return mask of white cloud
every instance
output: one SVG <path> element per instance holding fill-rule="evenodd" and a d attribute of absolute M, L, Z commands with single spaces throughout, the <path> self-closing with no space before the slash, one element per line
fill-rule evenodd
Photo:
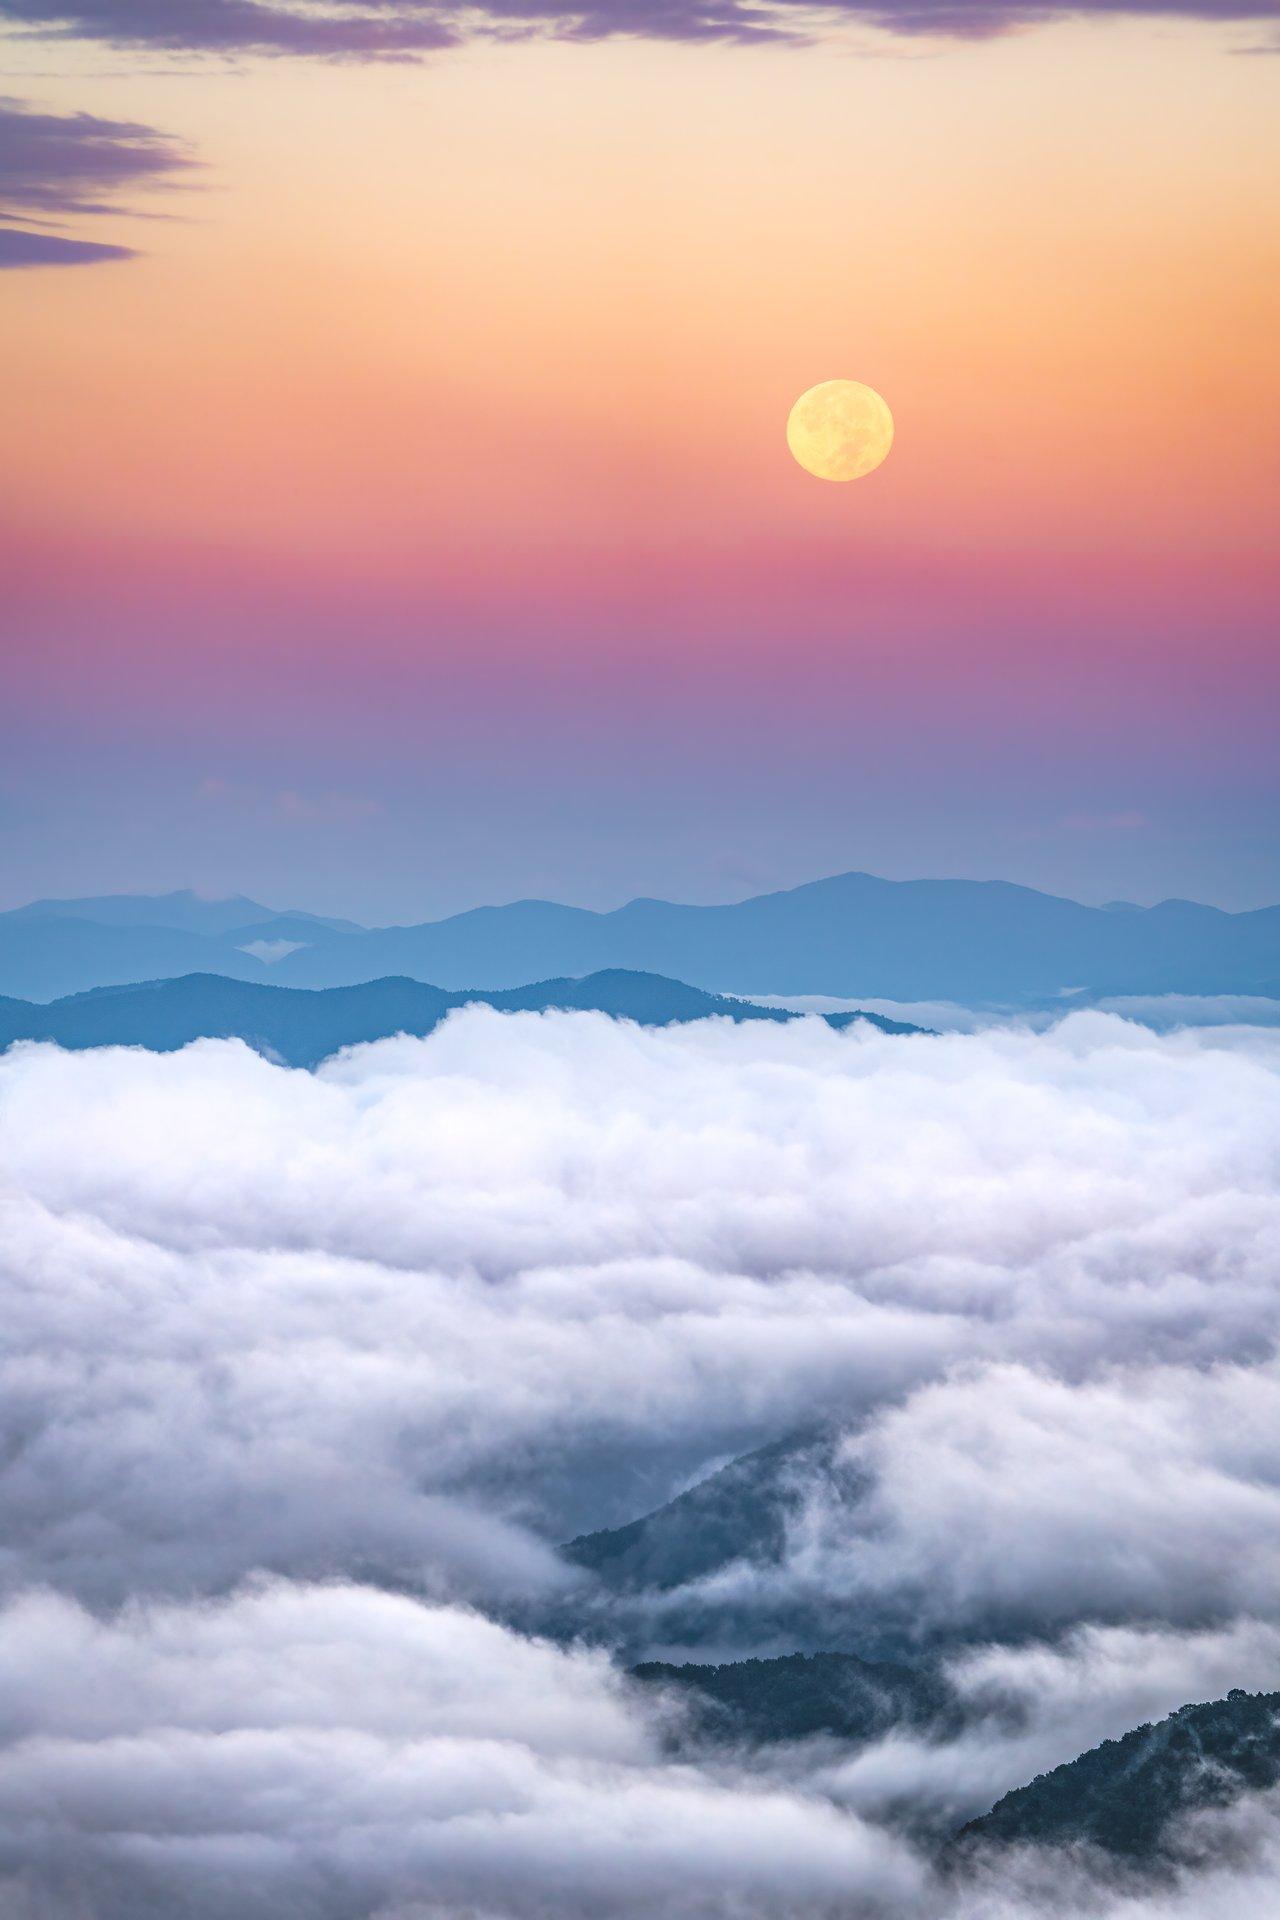
<path fill-rule="evenodd" d="M 862 1425 L 889 1502 L 902 1503 L 930 1448 L 977 1535 L 946 1576 L 956 1604 L 988 1541 L 1038 1525 L 1018 1501 L 1016 1468 L 1068 1446 L 1063 1478 L 1111 1447 L 1135 1518 L 1171 1532 L 1161 1565 L 1193 1582 L 1194 1538 L 1177 1509 L 1197 1497 L 1195 1432 L 1203 1431 L 1207 1540 L 1231 1543 L 1252 1523 L 1269 1552 L 1274 1385 L 1259 1364 L 1276 1344 L 1280 1042 L 1273 1034 L 1156 1036 L 1097 1013 L 1072 1016 L 1048 1037 L 1012 1032 L 922 1040 L 714 1023 L 656 1033 L 588 1015 L 507 1016 L 470 1008 L 429 1037 L 357 1049 L 315 1075 L 281 1070 L 234 1043 L 204 1042 L 174 1056 L 19 1047 L 0 1060 L 6 1471 L 0 1477 L 1 1566 L 10 1585 L 45 1578 L 109 1597 L 139 1586 L 227 1586 L 258 1564 L 306 1574 L 365 1568 L 412 1583 L 503 1593 L 554 1577 L 524 1518 L 551 1535 L 627 1518 L 706 1461 L 819 1416 Z M 898 1519 L 919 1579 L 946 1537 L 921 1488 Z M 1198 1423 L 1173 1479 L 1147 1470 L 1185 1416 Z M 1258 1456 L 1235 1459 L 1213 1434 L 1236 1406 Z M 984 1448 L 1014 1480 L 982 1517 Z M 1089 1535 L 1088 1495 L 1057 1531 L 1075 1553 Z M 1201 1370 L 1222 1362 L 1245 1369 L 1215 1397 Z M 1133 1592 L 1121 1569 L 1100 1568 L 1097 1591 Z M 1107 1438 L 1112 1407 L 1131 1424 Z"/>
<path fill-rule="evenodd" d="M 1059 1851 L 1041 1855 L 1030 1849 L 1019 1855 L 1001 1857 L 959 1887 L 946 1907 L 946 1920 L 1271 1920 L 1276 1910 L 1276 1888 L 1280 1875 L 1280 1806 L 1274 1796 L 1260 1796 L 1228 1813 L 1203 1815 L 1187 1823 L 1187 1833 L 1208 1855 L 1201 1863 L 1146 1886 Z"/>
<path fill-rule="evenodd" d="M 603 1658 L 528 1642 L 472 1614 L 360 1588 L 274 1585 L 213 1604 L 132 1607 L 109 1624 L 52 1595 L 31 1595 L 0 1612 L 0 1868 L 40 1860 L 53 1912 L 119 1916 L 239 1916 L 364 1915 L 425 1889 L 443 1911 L 642 1914 L 836 1912 L 852 1896 L 867 1915 L 915 1899 L 924 1875 L 901 1844 L 815 1797 L 745 1779 L 722 1779 L 662 1760 L 648 1727 Z"/>
<path fill-rule="evenodd" d="M 1216 1628 L 1193 1630 L 1146 1626 L 1081 1626 L 1053 1644 L 987 1645 L 968 1650 L 947 1664 L 950 1679 L 970 1719 L 946 1740 L 899 1730 L 855 1754 L 832 1743 L 822 1751 L 774 1753 L 770 1770 L 781 1780 L 795 1780 L 870 1818 L 905 1817 L 948 1831 L 986 1811 L 1007 1792 L 1137 1726 L 1156 1723 L 1186 1704 L 1222 1699 L 1235 1686 L 1256 1692 L 1280 1692 L 1280 1625 L 1241 1617 Z"/>
<path fill-rule="evenodd" d="M 1244 1610 L 1280 1614 L 1280 1372 L 1273 1361 L 1261 1366 L 1138 1368 L 1132 1362 L 1101 1378 L 1064 1382 L 1022 1366 L 984 1367 L 920 1389 L 902 1406 L 883 1413 L 842 1451 L 871 1481 L 854 1514 L 816 1496 L 797 1529 L 792 1565 L 830 1588 L 857 1596 L 887 1594 L 941 1630 L 1055 1626 L 1088 1617 L 1156 1617 L 1189 1622 Z"/>
<path fill-rule="evenodd" d="M 277 963 L 290 953 L 301 950 L 306 943 L 280 939 L 270 940 L 258 939 L 241 946 L 238 950 L 258 959 L 269 965 Z"/>
<path fill-rule="evenodd" d="M 195 1920 L 353 1920 L 440 1920 L 452 1914 L 724 1917 L 895 1916 L 897 1920 L 1173 1920 L 1229 1912 L 1260 1920 L 1280 1826 L 1267 1800 L 1229 1814 L 1198 1836 L 1208 1868 L 1152 1897 L 1064 1857 L 1002 1859 L 996 1878 L 936 1879 L 923 1858 L 855 1810 L 877 1770 L 882 1803 L 896 1785 L 937 1795 L 950 1748 L 933 1751 L 935 1778 L 896 1776 L 890 1743 L 845 1770 L 747 1771 L 737 1762 L 697 1766 L 665 1757 L 645 1708 L 600 1655 L 532 1642 L 468 1611 L 354 1586 L 268 1582 L 216 1601 L 132 1605 L 105 1621 L 54 1593 L 31 1593 L 0 1608 L 0 1910 L 7 1920 L 167 1920 L 177 1910 Z M 1034 1657 L 1059 1663 L 1051 1695 L 1077 1688 L 1089 1663 L 1117 1667 L 1126 1652 L 1118 1642 Z M 989 1658 L 981 1682 L 1009 1699 L 1020 1684 L 1046 1735 L 1053 1709 L 1029 1668 L 994 1673 Z M 975 1772 L 982 1753 L 972 1740 L 951 1754 L 956 1773 Z M 1164 1655 L 1130 1641 L 1152 1681 Z M 988 1743 L 989 1781 L 1009 1756 Z M 1197 1649 L 1204 1662 L 1227 1657 L 1226 1643 Z"/>
<path fill-rule="evenodd" d="M 1061 1021 L 1063 1006 L 1028 1009 L 971 1007 L 948 1001 L 904 1002 L 881 998 L 860 998 L 820 995 L 753 995 L 755 1002 L 802 1012 L 868 1011 L 939 1032 L 978 1033 L 1000 1027 L 1021 1027 L 1031 1031 L 1045 1031 Z M 1156 994 L 1103 996 L 1090 1000 L 1090 1006 L 1165 1033 L 1180 1029 L 1224 1026 L 1273 1028 L 1280 1025 L 1280 1000 L 1262 995 L 1212 995 Z M 1083 989 L 1063 989 L 1058 1001 L 1072 998 Z"/>
<path fill-rule="evenodd" d="M 718 1022 L 654 1033 L 592 1015 L 505 1016 L 470 1008 L 429 1037 L 354 1050 L 313 1075 L 280 1069 L 235 1043 L 202 1043 L 175 1055 L 21 1047 L 0 1058 L 0 1789 L 0 1915 L 5 1920 L 140 1920 L 175 1911 L 248 1920 L 572 1914 L 807 1915 L 883 1897 L 907 1920 L 1015 1914 L 1166 1920 L 1166 1910 L 1064 1877 L 1038 1892 L 1034 1864 L 988 1891 L 937 1887 L 868 1821 L 902 1804 L 960 1819 L 1040 1768 L 1188 1699 L 1276 1683 L 1280 1603 L 1280 1035 L 1235 1027 L 1160 1035 L 1097 1012 L 1074 1013 L 1045 1035 L 1013 1028 L 919 1040 Z M 815 1483 L 778 1567 L 731 1566 L 706 1592 L 776 1619 L 840 1608 L 849 1634 L 919 1634 L 946 1653 L 979 1718 L 955 1740 L 682 1766 L 669 1759 L 601 1656 L 536 1644 L 456 1603 L 571 1618 L 586 1601 L 550 1543 L 655 1505 L 706 1464 L 817 1419 L 840 1426 L 849 1480 Z M 1204 1877 L 1205 1912 L 1248 1916 L 1258 1877 L 1242 1866 Z M 647 1600 L 628 1622 L 662 1636 L 665 1610 Z M 1175 1889 L 1168 1920 L 1201 1912 Z"/>

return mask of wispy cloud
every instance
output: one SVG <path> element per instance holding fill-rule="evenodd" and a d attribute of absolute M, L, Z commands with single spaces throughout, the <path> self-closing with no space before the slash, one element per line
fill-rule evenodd
<path fill-rule="evenodd" d="M 764 6 L 751 0 L 487 0 L 468 8 L 423 4 L 421 0 L 347 0 L 343 5 L 312 4 L 312 0 L 0 0 L 0 11 L 37 32 L 93 37 L 113 44 L 205 52 L 251 52 L 357 58 L 408 59 L 449 46 L 476 33 L 521 27 L 592 40 L 618 34 L 690 41 L 806 39 L 841 15 L 900 34 L 979 38 L 1019 25 L 1084 13 L 1161 15 L 1214 20 L 1270 20 L 1275 16 L 1271 0 L 842 0 L 820 7 L 807 0 L 774 0 Z"/>
<path fill-rule="evenodd" d="M 458 37 L 444 8 L 417 4 L 417 0 L 348 0 L 348 5 L 318 5 L 309 0 L 0 0 L 0 14 L 33 28 L 56 35 L 89 37 L 120 45 L 225 53 L 253 51 L 323 56 L 406 57 L 453 44 Z"/>
<path fill-rule="evenodd" d="M 0 99 L 0 221 L 0 267 L 89 264 L 132 257 L 131 247 L 44 230 L 48 224 L 71 218 L 125 211 L 119 196 L 133 190 L 171 183 L 196 164 L 177 141 L 139 123 L 108 120 L 85 113 L 61 115 L 41 111 L 14 99 Z"/>
<path fill-rule="evenodd" d="M 57 265 L 97 264 L 105 261 L 126 260 L 134 257 L 134 250 L 123 246 L 80 240 L 33 230 L 0 226 L 0 269 Z"/>
<path fill-rule="evenodd" d="M 283 820 L 302 823 L 351 824 L 381 817 L 385 812 L 384 803 L 370 796 L 339 789 L 300 790 L 296 788 L 269 789 L 210 775 L 200 781 L 196 790 L 200 800 L 240 810 L 248 814 L 269 814 Z"/>

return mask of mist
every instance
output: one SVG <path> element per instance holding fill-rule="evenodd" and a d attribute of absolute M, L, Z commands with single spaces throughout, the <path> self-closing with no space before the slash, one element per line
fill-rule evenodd
<path fill-rule="evenodd" d="M 1219 1826 L 1157 1898 L 1085 1863 L 1056 1879 L 1032 1858 L 993 1887 L 939 1874 L 903 1816 L 955 1825 L 1042 1770 L 1191 1699 L 1280 1685 L 1280 1393 L 1274 1277 L 1280 1245 L 1280 1033 L 1237 1025 L 1160 1033 L 1101 1011 L 1077 1011 L 1053 1026 L 914 1037 L 719 1022 L 653 1032 L 593 1015 L 504 1016 L 473 1007 L 428 1037 L 356 1048 L 312 1074 L 278 1067 L 239 1043 L 202 1042 L 173 1055 L 18 1046 L 0 1059 L 0 1269 L 6 1342 L 0 1369 L 0 1913 L 9 1916 L 285 1915 L 760 1914 L 1165 1916 L 1258 1911 L 1277 1832 L 1266 1804 Z M 718 1623 L 719 1652 L 776 1651 L 788 1621 L 837 1621 L 851 1651 L 906 1646 L 942 1664 L 970 1716 L 946 1738 L 893 1736 L 858 1752 L 672 1753 L 668 1704 L 627 1681 L 625 1660 L 678 1642 L 693 1612 Z M 571 1534 L 635 1519 L 730 1456 L 820 1426 L 831 1466 L 803 1483 L 778 1556 L 733 1559 L 690 1589 L 610 1597 L 556 1550 Z"/>

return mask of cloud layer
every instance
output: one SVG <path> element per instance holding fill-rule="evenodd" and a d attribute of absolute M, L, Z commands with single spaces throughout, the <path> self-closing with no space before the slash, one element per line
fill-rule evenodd
<path fill-rule="evenodd" d="M 1273 1034 L 1156 1036 L 1103 1014 L 1075 1015 L 1047 1037 L 1015 1032 L 916 1040 L 718 1023 L 654 1033 L 593 1016 L 506 1016 L 472 1008 L 425 1041 L 394 1040 L 344 1056 L 315 1075 L 281 1071 L 238 1044 L 202 1043 L 176 1056 L 18 1048 L 0 1062 L 9 1371 L 3 1413 L 13 1466 L 0 1476 L 1 1570 L 105 1598 L 137 1585 L 219 1588 L 259 1565 L 294 1574 L 377 1567 L 386 1577 L 496 1592 L 554 1574 L 544 1540 L 629 1519 L 709 1463 L 818 1418 L 841 1425 L 876 1487 L 865 1514 L 808 1514 L 789 1564 L 797 1582 L 846 1584 L 841 1530 L 858 1539 L 858 1585 L 906 1604 L 938 1575 L 945 1609 L 1130 1606 L 1168 1586 L 1179 1614 L 1249 1600 L 1248 1573 L 1222 1556 L 1249 1529 L 1263 1553 L 1280 1532 L 1273 1445 L 1280 1412 L 1275 1376 L 1280 1041 Z M 1099 1564 L 1088 1596 L 1009 1559 L 1009 1543 L 1074 1473 L 1087 1488 L 1109 1475 L 1112 1496 L 1038 1525 L 1037 1566 L 1057 1539 L 1064 1560 L 1128 1533 L 1120 1564 Z M 958 1503 L 972 1519 L 970 1557 L 953 1555 L 946 1512 Z M 937 1503 L 913 1479 L 921 1455 L 935 1463 Z M 1213 1539 L 1213 1563 L 1193 1579 L 1196 1545 Z"/>
<path fill-rule="evenodd" d="M 165 1920 L 178 1909 L 193 1920 L 352 1920 L 353 1915 L 442 1920 L 447 1914 L 751 1916 L 896 1916 L 898 1920 L 1085 1920 L 1174 1920 L 1184 1914 L 1263 1915 L 1280 1825 L 1266 1800 L 1197 1830 L 1207 1867 L 1150 1895 L 1114 1884 L 1089 1863 L 1016 1857 L 961 1880 L 938 1878 L 927 1860 L 858 1805 L 904 1793 L 965 1804 L 1049 1747 L 1049 1713 L 1073 1695 L 1062 1676 L 1135 1652 L 1140 1670 L 1126 1681 L 1132 1703 L 1158 1692 L 1161 1657 L 1135 1646 L 1070 1650 L 1058 1659 L 1058 1690 L 1042 1691 L 1043 1675 L 1020 1675 L 1041 1722 L 1018 1741 L 978 1735 L 941 1750 L 885 1743 L 850 1766 L 823 1768 L 821 1752 L 751 1769 L 741 1759 L 694 1765 L 666 1758 L 647 1708 L 600 1656 L 529 1641 L 468 1611 L 347 1584 L 270 1583 L 253 1585 L 217 1603 L 133 1605 L 107 1621 L 52 1593 L 31 1594 L 0 1608 L 0 1908 L 9 1920 Z M 1202 1662 L 1228 1664 L 1222 1643 Z M 976 1684 L 996 1683 L 990 1658 Z"/>
<path fill-rule="evenodd" d="M 1280 1685 L 1280 1299 L 1280 1037 L 1239 1027 L 1160 1035 L 1102 1013 L 1075 1013 L 1046 1035 L 1009 1028 L 929 1039 L 711 1023 L 656 1033 L 591 1015 L 503 1016 L 475 1007 L 421 1041 L 382 1041 L 308 1074 L 280 1069 L 236 1043 L 202 1043 L 173 1056 L 21 1046 L 0 1058 L 0 1458 L 0 1911 L 7 1920 L 142 1920 L 169 1914 L 439 1920 L 439 1915 L 895 1913 L 909 1920 L 1261 1915 L 1277 1829 L 1264 1804 L 1228 1821 L 1230 1846 L 1161 1897 L 1022 1861 L 993 1885 L 938 1881 L 896 1827 L 963 1820 L 1039 1770 L 1190 1699 Z M 944 1658 L 970 1713 L 965 1731 L 942 1742 L 901 1734 L 870 1748 L 672 1759 L 658 1701 L 634 1696 L 607 1651 L 613 1630 L 661 1648 L 690 1593 L 638 1597 L 624 1621 L 553 1550 L 571 1532 L 631 1519 L 725 1457 L 818 1419 L 833 1426 L 846 1473 L 813 1476 L 776 1563 L 729 1562 L 695 1596 L 726 1637 L 838 1612 L 852 1644 L 894 1634 Z M 515 1630 L 535 1618 L 593 1623 L 594 1651 Z"/>
<path fill-rule="evenodd" d="M 868 1915 L 913 1898 L 922 1874 L 899 1843 L 821 1800 L 761 1782 L 724 1779 L 662 1763 L 648 1728 L 602 1660 L 534 1645 L 468 1614 L 363 1589 L 274 1587 L 209 1607 L 138 1608 L 107 1625 L 50 1596 L 34 1596 L 0 1614 L 0 1870 L 41 1889 L 40 1912 L 136 1920 L 182 1911 L 194 1918 L 369 1915 L 427 1896 L 431 1912 L 616 1913 L 707 1913 L 742 1903 L 752 1913 L 832 1912 L 853 1888 Z"/>

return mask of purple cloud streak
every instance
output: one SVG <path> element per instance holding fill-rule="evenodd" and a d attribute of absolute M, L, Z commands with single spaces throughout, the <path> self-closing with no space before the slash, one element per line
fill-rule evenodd
<path fill-rule="evenodd" d="M 109 120 L 82 113 L 66 116 L 36 111 L 17 101 L 0 98 L 0 213 L 9 224 L 0 227 L 0 267 L 83 264 L 132 258 L 132 248 L 40 231 L 26 225 L 32 218 L 48 220 L 68 215 L 94 215 L 114 210 L 119 192 L 141 185 L 165 183 L 194 164 L 177 143 L 147 126 Z"/>
<path fill-rule="evenodd" d="M 197 52 L 251 51 L 356 58 L 409 58 L 452 45 L 476 31 L 474 11 L 465 22 L 447 5 L 422 4 L 422 0 L 349 0 L 338 10 L 315 7 L 310 0 L 0 0 L 0 14 L 35 31 L 88 37 L 114 44 Z M 813 32 L 815 13 L 808 0 L 776 0 L 766 9 L 738 0 L 481 0 L 479 15 L 495 26 L 514 23 L 545 28 L 564 37 L 592 39 L 624 34 L 674 40 L 805 39 Z M 836 10 L 872 25 L 905 34 L 934 33 L 963 37 L 985 37 L 1017 24 L 1043 22 L 1073 13 L 1173 15 L 1219 21 L 1275 18 L 1273 0 L 962 0 L 835 0 Z"/>

